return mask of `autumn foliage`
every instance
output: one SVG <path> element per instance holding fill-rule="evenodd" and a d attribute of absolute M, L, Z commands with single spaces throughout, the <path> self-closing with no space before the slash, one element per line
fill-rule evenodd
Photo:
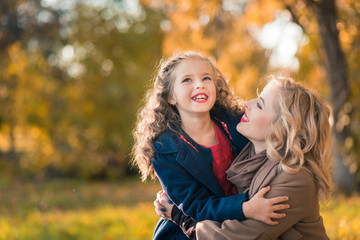
<path fill-rule="evenodd" d="M 143 0 L 139 2 L 126 0 L 116 1 L 75 1 L 71 3 L 51 4 L 51 1 L 18 1 L 4 0 L 0 12 L 1 23 L 4 27 L 0 30 L 0 164 L 9 177 L 20 176 L 40 179 L 50 177 L 117 178 L 136 172 L 128 163 L 131 157 L 130 153 L 133 141 L 131 133 L 134 126 L 134 120 L 155 68 L 162 56 L 168 56 L 176 52 L 190 49 L 204 52 L 214 56 L 221 69 L 229 79 L 235 93 L 245 99 L 256 96 L 256 88 L 261 88 L 263 78 L 270 74 L 280 74 L 290 75 L 316 89 L 329 104 L 329 85 L 326 80 L 325 59 L 315 15 L 309 4 L 313 0 L 251 0 L 241 1 Z M 341 110 L 336 129 L 350 128 L 352 133 L 345 140 L 341 150 L 346 153 L 343 161 L 353 175 L 358 171 L 360 125 L 359 76 L 360 3 L 355 0 L 337 0 L 336 5 L 338 17 L 337 26 L 341 45 L 346 57 L 350 90 L 348 101 Z M 289 59 L 282 63 L 278 56 L 285 52 L 291 53 Z M 287 31 L 294 31 L 291 42 L 287 37 Z"/>

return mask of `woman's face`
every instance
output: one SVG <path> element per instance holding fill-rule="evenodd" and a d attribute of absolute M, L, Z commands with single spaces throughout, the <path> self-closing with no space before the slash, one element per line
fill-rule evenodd
<path fill-rule="evenodd" d="M 276 115 L 274 106 L 276 97 L 278 91 L 275 85 L 271 83 L 267 84 L 261 93 L 258 98 L 249 101 L 245 103 L 246 110 L 240 122 L 237 126 L 237 131 L 246 137 L 254 144 L 256 153 L 266 149 L 266 141 L 265 141 L 268 130 L 269 132 L 271 122 Z"/>

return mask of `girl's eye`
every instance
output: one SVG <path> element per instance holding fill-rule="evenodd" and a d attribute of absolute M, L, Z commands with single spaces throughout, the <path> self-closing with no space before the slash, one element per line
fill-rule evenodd
<path fill-rule="evenodd" d="M 209 77 L 204 77 L 203 80 L 211 80 L 211 78 Z"/>
<path fill-rule="evenodd" d="M 185 78 L 185 80 L 184 78 L 182 82 L 188 82 L 192 80 L 189 78 Z"/>
<path fill-rule="evenodd" d="M 259 103 L 258 101 L 257 103 L 257 107 L 262 110 L 262 108 L 260 104 Z"/>

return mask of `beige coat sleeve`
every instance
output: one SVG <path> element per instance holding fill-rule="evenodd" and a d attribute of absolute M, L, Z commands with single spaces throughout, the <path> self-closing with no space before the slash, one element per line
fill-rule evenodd
<path fill-rule="evenodd" d="M 305 170 L 295 174 L 290 174 L 283 172 L 279 173 L 270 183 L 271 189 L 267 194 L 265 198 L 269 198 L 286 195 L 289 196 L 290 209 L 284 210 L 287 215 L 285 218 L 279 220 L 279 224 L 274 226 L 268 225 L 262 222 L 256 220 L 250 219 L 243 221 L 227 220 L 222 223 L 207 220 L 198 223 L 196 227 L 197 240 L 216 240 L 227 239 L 231 240 L 240 239 L 244 240 L 261 239 L 277 239 L 282 235 L 282 239 L 328 239 L 325 232 L 319 212 L 319 206 L 314 182 L 310 173 Z M 293 227 L 297 229 L 295 231 Z"/>

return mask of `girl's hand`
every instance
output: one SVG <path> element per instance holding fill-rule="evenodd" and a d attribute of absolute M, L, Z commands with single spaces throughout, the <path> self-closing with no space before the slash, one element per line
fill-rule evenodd
<path fill-rule="evenodd" d="M 163 190 L 162 190 L 157 193 L 157 198 L 154 202 L 155 210 L 158 215 L 163 218 L 167 219 L 171 219 L 171 215 L 173 204 L 173 203 L 168 196 Z"/>
<path fill-rule="evenodd" d="M 278 204 L 278 203 L 286 201 L 289 199 L 287 196 L 276 197 L 268 199 L 264 198 L 264 195 L 270 190 L 270 186 L 266 186 L 268 187 L 263 188 L 257 193 L 248 201 L 243 203 L 243 212 L 245 217 L 255 219 L 263 222 L 270 225 L 277 225 L 279 221 L 275 221 L 271 219 L 278 219 L 283 218 L 287 215 L 284 213 L 277 213 L 276 211 L 287 209 L 290 207 L 289 204 Z"/>

